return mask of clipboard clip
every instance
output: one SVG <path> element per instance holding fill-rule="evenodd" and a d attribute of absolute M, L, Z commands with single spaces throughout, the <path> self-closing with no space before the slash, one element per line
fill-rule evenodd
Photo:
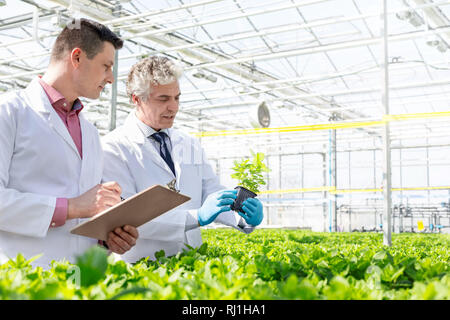
<path fill-rule="evenodd" d="M 176 187 L 176 179 L 174 179 L 171 181 L 166 185 L 167 187 L 168 188 L 173 191 L 177 193 L 181 192 L 179 191 L 181 190 L 177 190 Z"/>

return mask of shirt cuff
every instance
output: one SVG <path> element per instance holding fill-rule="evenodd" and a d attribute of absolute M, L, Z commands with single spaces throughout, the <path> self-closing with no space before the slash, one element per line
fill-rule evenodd
<path fill-rule="evenodd" d="M 198 210 L 196 209 L 190 209 L 192 210 L 188 210 L 188 215 L 187 213 L 186 220 L 185 231 L 187 231 L 200 227 L 198 220 Z"/>
<path fill-rule="evenodd" d="M 109 249 L 108 245 L 107 245 L 106 241 L 102 240 L 98 240 L 98 244 L 103 247 L 107 249 Z"/>
<path fill-rule="evenodd" d="M 55 210 L 50 224 L 50 228 L 59 227 L 65 224 L 67 218 L 68 208 L 68 199 L 66 198 L 57 198 L 56 203 Z"/>

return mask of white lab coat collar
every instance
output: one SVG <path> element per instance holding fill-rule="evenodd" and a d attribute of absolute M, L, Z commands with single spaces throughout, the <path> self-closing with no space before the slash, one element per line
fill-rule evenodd
<path fill-rule="evenodd" d="M 141 131 L 143 132 L 144 136 L 149 137 L 153 134 L 157 132 L 156 130 L 146 124 L 136 117 L 136 115 L 135 114 L 136 120 L 136 122 Z M 158 132 L 163 132 L 167 134 L 168 136 L 168 129 L 162 129 Z"/>
<path fill-rule="evenodd" d="M 177 150 L 178 146 L 185 143 L 185 141 L 183 141 L 183 137 L 181 136 L 177 130 L 170 128 L 167 130 L 170 138 L 171 139 L 172 149 L 171 156 L 172 154 L 172 159 L 174 163 L 175 172 L 177 179 L 176 183 L 176 187 L 179 191 L 180 187 L 179 182 L 180 184 L 180 182 L 178 178 L 181 177 L 181 169 L 182 157 L 181 159 L 180 154 Z"/>
<path fill-rule="evenodd" d="M 126 127 L 127 133 L 129 137 L 132 141 L 140 144 L 144 144 L 146 142 L 147 138 L 140 128 L 138 124 L 140 121 L 136 116 L 135 111 L 131 111 L 125 121 L 124 126 Z M 167 129 L 163 129 L 168 135 L 171 139 L 172 147 L 177 143 L 179 143 L 183 138 L 175 129 L 169 128 Z"/>
<path fill-rule="evenodd" d="M 128 116 L 125 121 L 124 125 L 126 129 L 127 134 L 131 141 L 141 144 L 144 144 L 148 139 L 139 127 L 138 123 L 140 120 L 136 116 L 133 110 Z M 169 128 L 164 130 L 168 135 L 171 139 L 172 147 L 177 143 L 179 143 L 183 138 L 175 129 Z"/>
<path fill-rule="evenodd" d="M 81 159 L 80 155 L 76 146 L 69 132 L 59 116 L 51 105 L 47 95 L 37 79 L 39 78 L 34 78 L 30 83 L 25 90 L 26 94 L 28 97 L 31 108 L 38 112 L 47 119 L 51 127 L 70 145 L 73 150 L 78 156 Z M 85 124 L 81 114 L 79 114 L 81 131 L 82 129 L 83 131 Z"/>
<path fill-rule="evenodd" d="M 50 113 L 52 109 L 53 109 L 43 88 L 39 83 L 38 78 L 34 78 L 29 84 L 26 88 L 25 91 L 29 99 L 31 100 L 29 106 L 36 111 L 40 113 Z"/>
<path fill-rule="evenodd" d="M 128 137 L 131 141 L 139 144 L 143 144 L 145 143 L 147 139 L 137 124 L 137 121 L 139 121 L 136 116 L 134 111 L 133 111 L 131 112 L 130 112 L 125 121 L 124 126 L 126 130 L 126 133 Z"/>
<path fill-rule="evenodd" d="M 173 173 L 157 151 L 153 146 L 149 140 L 140 128 L 138 124 L 139 120 L 136 116 L 134 111 L 132 111 L 125 120 L 124 127 L 127 135 L 130 140 L 131 141 L 141 145 L 148 144 L 147 150 L 153 154 L 154 162 L 167 171 L 173 175 Z M 172 151 L 178 143 L 182 143 L 183 137 L 175 130 L 170 128 L 165 131 L 169 136 L 171 140 L 172 147 Z M 180 160 L 177 153 L 172 152 L 172 158 L 174 163 L 176 177 L 175 175 L 174 178 L 180 176 L 181 172 Z M 177 179 L 177 187 L 179 182 Z"/>

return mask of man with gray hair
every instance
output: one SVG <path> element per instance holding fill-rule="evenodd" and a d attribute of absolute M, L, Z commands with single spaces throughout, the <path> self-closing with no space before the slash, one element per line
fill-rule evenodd
<path fill-rule="evenodd" d="M 134 262 L 144 257 L 155 258 L 154 253 L 163 249 L 167 256 L 173 255 L 185 248 L 185 244 L 194 247 L 201 245 L 202 241 L 199 227 L 207 225 L 214 221 L 233 227 L 244 233 L 250 233 L 261 223 L 263 216 L 262 204 L 257 198 L 246 199 L 243 206 L 244 213 L 231 211 L 230 206 L 236 198 L 236 190 L 228 190 L 222 186 L 213 171 L 198 140 L 178 130 L 172 128 L 179 106 L 180 91 L 178 79 L 182 76 L 182 69 L 166 57 L 154 56 L 142 60 L 134 65 L 129 72 L 127 84 L 127 94 L 137 109 L 130 113 L 123 126 L 119 127 L 105 136 L 102 140 L 104 152 L 104 167 L 103 180 L 108 181 L 112 179 L 120 184 L 123 197 L 127 198 L 153 185 L 159 184 L 164 185 L 174 181 L 176 189 L 191 198 L 187 203 L 160 216 L 138 228 L 140 236 L 135 246 L 121 256 L 126 262 Z"/>

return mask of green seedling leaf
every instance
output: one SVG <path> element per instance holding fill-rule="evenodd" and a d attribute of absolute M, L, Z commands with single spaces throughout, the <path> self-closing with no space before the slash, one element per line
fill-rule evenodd
<path fill-rule="evenodd" d="M 154 253 L 156 260 L 160 260 L 160 259 L 165 257 L 165 252 L 164 250 L 160 250 L 160 251 L 155 252 L 155 255 Z"/>

